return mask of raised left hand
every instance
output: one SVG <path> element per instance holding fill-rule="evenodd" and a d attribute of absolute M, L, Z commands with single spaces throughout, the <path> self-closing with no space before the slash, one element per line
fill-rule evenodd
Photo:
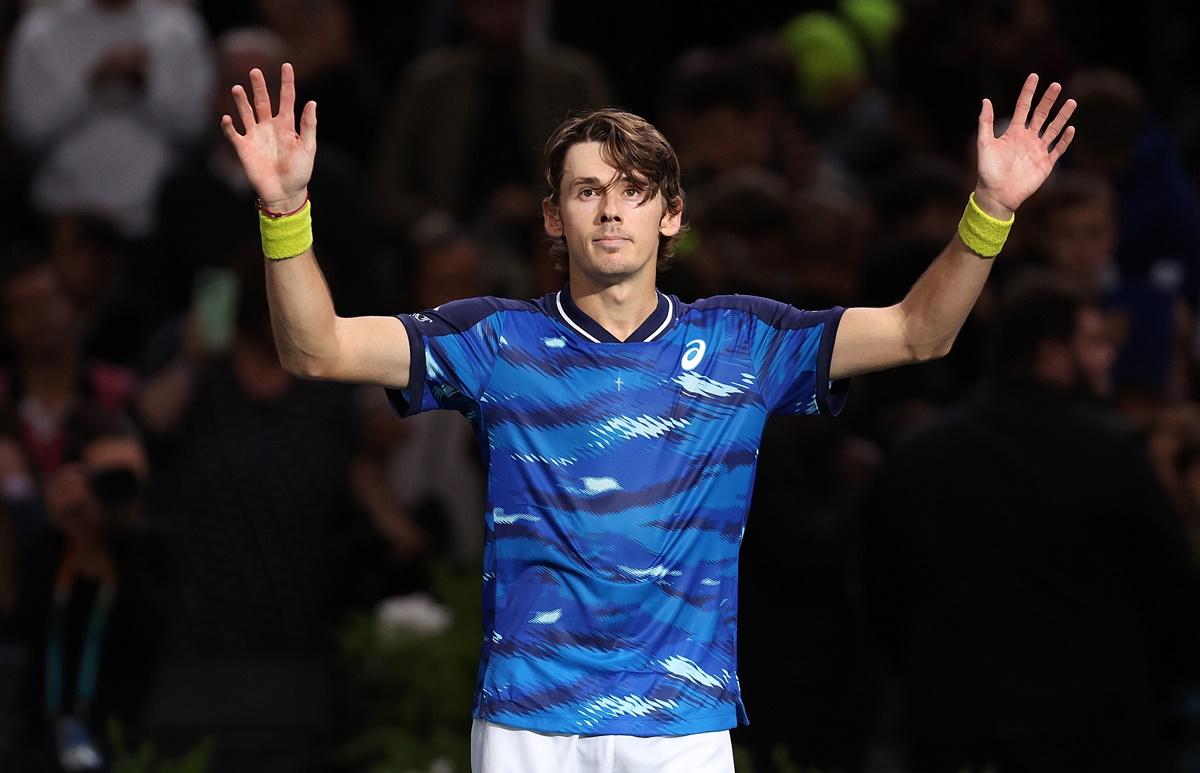
<path fill-rule="evenodd" d="M 1028 76 L 1019 96 L 1009 126 L 1000 138 L 994 136 L 992 103 L 984 98 L 979 118 L 977 144 L 978 168 L 977 203 L 992 215 L 1004 220 L 1042 185 L 1058 160 L 1066 150 L 1075 134 L 1075 127 L 1066 125 L 1077 104 L 1073 99 L 1067 99 L 1052 121 L 1046 123 L 1061 91 L 1060 83 L 1052 83 L 1046 90 L 1030 118 L 1029 114 L 1038 81 L 1037 73 Z"/>

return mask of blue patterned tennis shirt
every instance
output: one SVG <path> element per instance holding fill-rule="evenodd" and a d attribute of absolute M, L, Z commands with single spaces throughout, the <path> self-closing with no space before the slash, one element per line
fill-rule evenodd
<path fill-rule="evenodd" d="M 833 344 L 843 308 L 807 311 L 753 296 L 720 296 L 687 304 L 659 292 L 657 310 L 623 343 L 574 306 L 566 289 L 532 302 L 474 297 L 421 313 L 398 315 L 408 331 L 412 363 L 408 389 L 388 391 L 402 416 L 440 408 L 461 410 L 477 431 L 489 475 L 483 564 L 484 636 L 473 716 L 518 728 L 567 734 L 680 735 L 727 729 L 747 720 L 736 673 L 738 558 L 765 420 L 772 413 L 837 415 L 845 399 L 848 382 L 828 379 Z"/>

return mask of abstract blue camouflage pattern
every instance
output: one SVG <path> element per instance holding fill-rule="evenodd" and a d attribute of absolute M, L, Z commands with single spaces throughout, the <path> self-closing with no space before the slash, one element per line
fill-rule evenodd
<path fill-rule="evenodd" d="M 477 431 L 489 471 L 483 568 L 484 638 L 473 716 L 542 732 L 660 736 L 715 731 L 747 721 L 736 673 L 737 566 L 763 426 L 769 413 L 838 414 L 848 385 L 827 380 L 833 341 L 843 308 L 807 312 L 752 296 L 722 296 L 686 304 L 660 293 L 658 310 L 625 342 L 620 342 L 575 307 L 566 288 L 531 303 L 483 297 L 454 302 L 424 313 L 399 316 L 408 330 L 412 354 L 409 389 L 388 392 L 402 415 L 443 407 L 463 411 Z"/>

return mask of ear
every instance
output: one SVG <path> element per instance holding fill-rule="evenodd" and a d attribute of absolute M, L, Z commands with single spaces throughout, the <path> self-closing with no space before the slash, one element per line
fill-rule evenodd
<path fill-rule="evenodd" d="M 682 224 L 683 208 L 683 203 L 682 199 L 677 199 L 678 205 L 678 209 L 676 213 L 672 214 L 669 209 L 664 209 L 664 214 L 660 222 L 660 234 L 666 237 L 674 236 L 679 233 Z"/>
<path fill-rule="evenodd" d="M 542 201 L 543 222 L 545 231 L 551 238 L 558 238 L 563 236 L 564 231 L 558 207 L 555 206 L 549 197 L 545 197 Z"/>

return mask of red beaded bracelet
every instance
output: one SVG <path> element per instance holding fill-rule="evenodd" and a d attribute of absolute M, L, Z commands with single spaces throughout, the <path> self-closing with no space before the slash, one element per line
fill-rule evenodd
<path fill-rule="evenodd" d="M 306 189 L 305 198 L 301 205 L 290 212 L 284 213 L 277 213 L 267 209 L 264 203 L 261 199 L 256 199 L 256 208 L 266 216 L 272 218 L 280 218 L 289 216 L 297 213 L 302 210 L 309 200 L 309 195 Z"/>

